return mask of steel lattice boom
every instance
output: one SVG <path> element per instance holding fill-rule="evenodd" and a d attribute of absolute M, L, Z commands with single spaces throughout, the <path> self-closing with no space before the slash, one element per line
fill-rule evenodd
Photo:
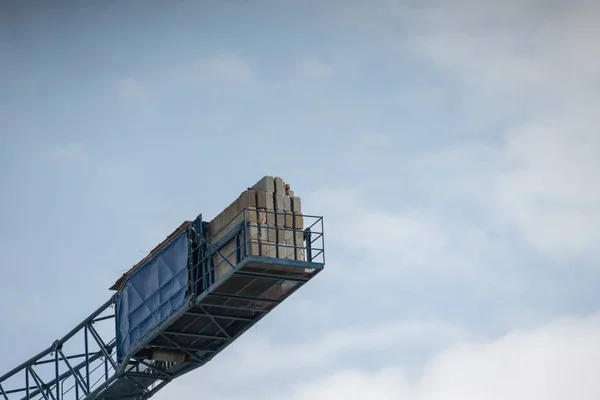
<path fill-rule="evenodd" d="M 108 329 L 101 325 L 107 321 L 113 321 L 115 316 L 114 309 L 115 296 L 114 296 L 61 339 L 56 341 L 48 348 L 34 357 L 0 377 L 0 394 L 4 400 L 13 399 L 35 399 L 39 398 L 56 400 L 66 398 L 72 391 L 75 398 L 79 399 L 93 392 L 95 388 L 106 382 L 116 369 L 114 329 Z M 105 331 L 112 332 L 112 337 L 106 335 Z M 9 389 L 8 384 L 17 384 Z"/>
<path fill-rule="evenodd" d="M 323 269 L 325 263 L 323 241 L 323 222 L 321 217 L 303 216 L 309 226 L 305 229 L 280 226 L 269 228 L 276 230 L 277 237 L 299 234 L 300 242 L 292 244 L 272 244 L 278 254 L 286 251 L 301 252 L 306 259 L 286 259 L 268 256 L 256 251 L 264 246 L 253 233 L 260 228 L 245 208 L 233 221 L 233 227 L 215 237 L 209 237 L 201 215 L 194 221 L 184 223 L 168 240 L 164 247 L 123 281 L 122 286 L 115 295 L 67 334 L 39 354 L 0 377 L 0 400 L 34 399 L 55 400 L 148 399 L 174 379 L 204 365 Z M 149 282 L 157 283 L 148 292 Z"/>

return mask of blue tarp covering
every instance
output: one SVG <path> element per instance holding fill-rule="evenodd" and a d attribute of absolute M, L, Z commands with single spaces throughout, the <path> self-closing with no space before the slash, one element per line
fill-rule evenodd
<path fill-rule="evenodd" d="M 117 356 L 119 360 L 146 335 L 172 314 L 185 304 L 187 292 L 188 272 L 188 249 L 187 232 L 185 231 L 176 237 L 162 250 L 138 269 L 134 274 L 127 279 L 117 301 L 116 319 L 117 329 Z"/>

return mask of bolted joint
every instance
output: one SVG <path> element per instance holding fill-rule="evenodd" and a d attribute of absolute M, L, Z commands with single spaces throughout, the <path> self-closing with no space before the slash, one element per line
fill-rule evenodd
<path fill-rule="evenodd" d="M 60 341 L 56 340 L 53 344 L 52 347 L 54 352 L 58 351 L 62 349 L 63 345 Z"/>

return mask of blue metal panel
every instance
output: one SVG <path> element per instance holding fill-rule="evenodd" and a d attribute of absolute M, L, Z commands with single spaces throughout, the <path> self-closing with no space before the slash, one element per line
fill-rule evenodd
<path fill-rule="evenodd" d="M 187 294 L 188 272 L 188 248 L 187 229 L 173 239 L 169 244 L 132 274 L 125 283 L 117 300 L 116 320 L 117 328 L 117 357 L 119 361 L 146 335 L 185 304 Z"/>

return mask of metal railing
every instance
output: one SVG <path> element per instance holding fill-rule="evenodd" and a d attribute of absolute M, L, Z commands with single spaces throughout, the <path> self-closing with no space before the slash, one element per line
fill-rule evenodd
<path fill-rule="evenodd" d="M 194 227 L 196 239 L 190 241 L 192 263 L 191 272 L 191 284 L 193 293 L 200 294 L 239 264 L 243 260 L 251 256 L 255 259 L 260 258 L 277 259 L 277 263 L 300 267 L 316 264 L 325 264 L 323 217 L 303 214 L 294 214 L 287 212 L 245 208 L 221 226 L 216 228 L 205 222 L 202 227 Z"/>

